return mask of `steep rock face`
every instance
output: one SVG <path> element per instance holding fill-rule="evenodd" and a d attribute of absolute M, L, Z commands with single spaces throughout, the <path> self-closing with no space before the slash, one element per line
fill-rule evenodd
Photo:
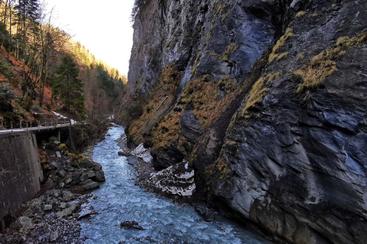
<path fill-rule="evenodd" d="M 178 162 L 191 152 L 196 140 L 205 129 L 209 128 L 226 109 L 240 91 L 239 87 L 250 73 L 252 68 L 258 59 L 271 47 L 276 32 L 280 30 L 275 24 L 282 20 L 270 11 L 281 8 L 274 2 L 252 1 L 248 2 L 238 1 L 160 1 L 145 1 L 137 15 L 135 23 L 134 45 L 131 59 L 129 77 L 130 96 L 139 95 L 151 98 L 142 116 L 129 127 L 129 133 L 135 142 L 139 142 L 144 138 L 147 143 L 152 145 L 158 168 L 163 168 Z M 189 116 L 195 132 L 189 132 L 186 123 Z"/>
<path fill-rule="evenodd" d="M 334 1 L 315 0 L 311 1 L 220 1 L 145 1 L 138 13 L 135 25 L 135 39 L 129 77 L 131 95 L 142 94 L 149 99 L 142 116 L 129 126 L 129 135 L 133 141 L 146 143 L 151 146 L 156 168 L 165 168 L 187 158 L 195 169 L 197 192 L 213 202 L 220 202 L 228 206 L 244 220 L 251 220 L 268 232 L 290 242 L 301 243 L 367 243 L 367 213 L 367 39 L 367 2 L 358 0 Z"/>
<path fill-rule="evenodd" d="M 316 3 L 311 5 L 306 12 L 298 15 L 289 25 L 287 32 L 278 42 L 276 46 L 284 45 L 277 55 L 274 49 L 260 77 L 246 97 L 227 131 L 224 145 L 214 167 L 214 173 L 209 176 L 214 194 L 244 216 L 258 223 L 271 232 L 284 237 L 290 241 L 310 243 L 328 242 L 339 243 L 365 243 L 367 239 L 366 231 L 367 225 L 367 177 L 367 135 L 366 130 L 367 80 L 365 74 L 367 67 L 367 35 L 366 22 L 367 4 L 360 1 L 344 1 L 340 3 L 320 5 Z M 271 79 L 264 79 L 267 74 L 277 74 Z M 274 52 L 277 58 L 271 58 Z M 212 175 L 219 175 L 220 180 Z M 257 104 L 253 104 L 255 97 Z"/>

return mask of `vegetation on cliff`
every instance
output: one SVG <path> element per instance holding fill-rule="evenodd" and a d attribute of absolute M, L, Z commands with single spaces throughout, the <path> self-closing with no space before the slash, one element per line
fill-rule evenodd
<path fill-rule="evenodd" d="M 0 94 L 1 107 L 0 116 L 1 126 L 10 127 L 22 122 L 29 123 L 35 122 L 39 116 L 45 117 L 52 116 L 51 111 L 60 111 L 76 118 L 82 118 L 86 115 L 97 120 L 112 114 L 115 107 L 120 104 L 126 82 L 126 78 L 120 75 L 117 70 L 110 67 L 97 59 L 85 48 L 81 44 L 73 42 L 68 34 L 59 29 L 52 26 L 50 22 L 51 16 L 47 16 L 38 1 L 18 1 L 10 0 L 0 2 L 0 41 L 1 45 L 0 56 L 0 84 L 2 92 Z"/>
<path fill-rule="evenodd" d="M 211 203 L 220 202 L 243 221 L 251 220 L 272 235 L 293 243 L 366 243 L 367 237 L 363 230 L 367 228 L 366 203 L 366 180 L 367 154 L 361 149 L 367 147 L 366 120 L 367 113 L 366 52 L 367 5 L 362 1 L 324 1 L 320 0 L 276 1 L 229 1 L 187 0 L 184 4 L 171 0 L 166 0 L 163 5 L 155 1 L 136 1 L 134 16 L 135 40 L 130 65 L 128 97 L 142 98 L 138 103 L 142 112 L 133 119 L 128 131 L 132 142 L 151 145 L 155 168 L 163 169 L 187 160 L 194 169 L 198 195 Z M 174 67 L 175 76 L 161 82 L 169 67 Z"/>

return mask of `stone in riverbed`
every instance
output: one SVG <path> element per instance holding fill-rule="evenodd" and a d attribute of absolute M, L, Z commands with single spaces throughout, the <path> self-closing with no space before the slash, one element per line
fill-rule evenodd
<path fill-rule="evenodd" d="M 120 156 L 124 156 L 125 157 L 130 156 L 128 154 L 122 151 L 119 151 L 118 154 Z"/>
<path fill-rule="evenodd" d="M 92 217 L 92 216 L 97 215 L 97 212 L 93 210 L 89 210 L 91 211 L 87 211 L 83 213 L 80 213 L 79 218 L 78 216 L 78 220 L 80 220 Z"/>
<path fill-rule="evenodd" d="M 139 230 L 143 230 L 145 229 L 141 226 L 135 221 L 125 221 L 120 223 L 120 228 L 129 229 Z"/>

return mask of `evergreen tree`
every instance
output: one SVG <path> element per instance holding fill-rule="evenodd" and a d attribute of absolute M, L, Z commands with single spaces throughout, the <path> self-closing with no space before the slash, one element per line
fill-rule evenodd
<path fill-rule="evenodd" d="M 33 37 L 37 37 L 40 25 L 39 23 L 41 18 L 41 9 L 40 5 L 39 0 L 19 0 L 15 3 L 14 7 L 16 14 L 16 19 L 14 23 L 17 28 L 17 35 L 15 38 L 17 43 L 16 52 L 16 56 L 19 58 L 21 54 L 28 56 L 27 54 L 32 50 L 26 50 L 26 48 L 28 41 L 29 34 L 33 34 Z"/>
<path fill-rule="evenodd" d="M 22 22 L 23 26 L 27 20 L 29 20 L 33 22 L 39 22 L 39 21 L 41 17 L 39 0 L 18 0 L 14 7 L 16 11 L 18 17 L 18 21 Z"/>
<path fill-rule="evenodd" d="M 56 96 L 63 102 L 65 111 L 73 115 L 80 117 L 84 117 L 84 105 L 83 86 L 83 82 L 78 79 L 79 69 L 73 58 L 69 56 L 65 56 L 62 60 L 61 64 L 58 68 L 56 72 L 55 77 L 53 84 L 53 95 Z"/>

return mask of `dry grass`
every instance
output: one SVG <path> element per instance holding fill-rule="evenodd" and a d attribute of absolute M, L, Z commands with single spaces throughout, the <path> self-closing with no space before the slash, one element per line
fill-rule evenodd
<path fill-rule="evenodd" d="M 309 64 L 306 65 L 300 69 L 294 71 L 294 74 L 297 75 L 303 79 L 303 83 L 298 86 L 297 92 L 301 92 L 308 88 L 316 87 L 320 85 L 325 79 L 331 75 L 337 70 L 336 59 L 341 56 L 344 55 L 347 49 L 360 45 L 367 42 L 367 33 L 365 32 L 352 37 L 345 36 L 338 38 L 335 45 L 331 48 L 325 50 L 320 53 L 312 58 Z"/>
<path fill-rule="evenodd" d="M 304 17 L 303 16 L 307 13 L 304 11 L 299 11 L 298 13 L 297 11 L 296 18 Z"/>
<path fill-rule="evenodd" d="M 204 76 L 202 77 L 191 81 L 185 89 L 176 106 L 172 111 L 161 120 L 152 132 L 153 138 L 153 143 L 156 148 L 165 147 L 174 143 L 186 143 L 180 136 L 181 132 L 180 120 L 182 112 L 189 105 L 191 106 L 194 114 L 204 129 L 209 127 L 228 106 L 239 91 L 236 81 L 232 79 L 225 79 L 218 81 L 212 81 L 209 76 Z M 222 98 L 220 89 L 224 95 Z"/>
<path fill-rule="evenodd" d="M 285 34 L 278 39 L 278 40 L 272 49 L 272 51 L 269 56 L 268 59 L 268 63 L 271 63 L 275 61 L 278 61 L 288 56 L 288 52 L 280 52 L 281 49 L 290 38 L 294 36 L 293 29 L 291 28 L 287 28 Z"/>
<path fill-rule="evenodd" d="M 181 74 L 176 68 L 172 66 L 167 66 L 162 72 L 158 83 L 152 92 L 149 102 L 145 107 L 142 115 L 130 125 L 129 130 L 129 134 L 137 141 L 142 141 L 143 139 L 144 133 L 148 132 L 151 128 L 160 118 L 161 113 L 172 103 L 174 99 L 174 95 L 178 86 Z"/>
<path fill-rule="evenodd" d="M 277 72 L 275 73 L 271 73 L 259 78 L 254 84 L 251 90 L 250 91 L 246 101 L 245 106 L 241 113 L 243 115 L 247 114 L 248 110 L 252 108 L 261 101 L 266 94 L 267 92 L 266 83 L 270 81 L 272 81 L 279 78 L 281 73 Z"/>
<path fill-rule="evenodd" d="M 189 104 L 193 105 L 193 111 L 195 115 L 201 123 L 204 128 L 208 127 L 218 116 L 233 99 L 233 95 L 236 90 L 237 82 L 233 79 L 225 79 L 218 81 L 210 81 L 209 77 L 204 77 L 191 81 L 188 86 L 184 91 L 179 103 L 182 106 Z M 222 88 L 225 97 L 220 97 L 220 88 Z"/>
<path fill-rule="evenodd" d="M 178 141 L 180 132 L 180 120 L 181 112 L 177 112 L 171 111 L 171 113 L 170 113 L 161 120 L 153 130 L 152 133 L 153 144 L 154 148 L 163 148 L 168 146 L 169 145 Z"/>

